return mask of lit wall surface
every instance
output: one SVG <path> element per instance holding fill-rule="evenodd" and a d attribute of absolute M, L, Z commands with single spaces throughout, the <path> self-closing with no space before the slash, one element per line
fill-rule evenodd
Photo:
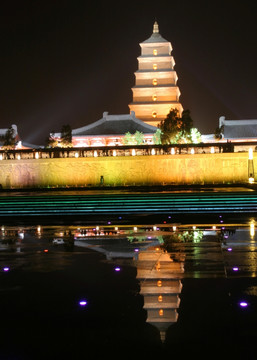
<path fill-rule="evenodd" d="M 146 185 L 181 184 L 213 184 L 240 183 L 248 181 L 248 153 L 217 153 L 215 154 L 196 154 L 135 156 L 84 158 L 20 159 L 22 160 L 4 160 L 0 161 L 0 183 L 3 188 L 49 187 L 56 186 L 96 186 L 100 185 L 102 176 L 102 185 L 111 186 Z M 254 168 L 257 169 L 257 164 L 254 158 Z"/>

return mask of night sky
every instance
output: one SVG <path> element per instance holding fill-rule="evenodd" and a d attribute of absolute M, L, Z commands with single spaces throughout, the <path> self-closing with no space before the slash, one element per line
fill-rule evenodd
<path fill-rule="evenodd" d="M 1 42 L 0 65 L 0 128 L 5 128 L 17 123 L 19 133 L 23 141 L 36 144 L 43 144 L 51 131 L 60 131 L 63 125 L 70 124 L 72 128 L 84 126 L 101 118 L 104 111 L 114 114 L 129 113 L 128 105 L 132 100 L 132 89 L 135 80 L 134 73 L 137 69 L 137 58 L 140 54 L 139 43 L 151 36 L 154 22 L 157 18 L 161 35 L 173 45 L 172 54 L 176 62 L 175 69 L 178 75 L 178 83 L 181 93 L 180 101 L 185 109 L 190 109 L 194 124 L 202 134 L 213 133 L 218 124 L 219 117 L 223 115 L 228 119 L 257 119 L 257 6 L 255 1 L 182 1 L 121 1 L 63 1 L 48 0 L 40 1 L 11 0 L 0 2 L 0 37 Z"/>

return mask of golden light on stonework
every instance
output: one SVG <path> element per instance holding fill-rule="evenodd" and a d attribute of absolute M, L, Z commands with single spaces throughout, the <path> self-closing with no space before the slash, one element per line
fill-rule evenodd
<path fill-rule="evenodd" d="M 157 84 L 157 79 L 153 79 L 152 83 L 155 87 Z"/>
<path fill-rule="evenodd" d="M 162 316 L 163 316 L 164 313 L 163 309 L 160 309 L 159 311 L 159 315 Z"/>
<path fill-rule="evenodd" d="M 157 112 L 155 111 L 152 112 L 152 117 L 155 118 L 157 117 Z"/>
<path fill-rule="evenodd" d="M 156 101 L 157 100 L 157 96 L 155 95 L 153 95 L 152 98 L 153 101 Z"/>
<path fill-rule="evenodd" d="M 153 51 L 153 55 L 156 55 L 154 56 L 158 55 L 158 52 L 155 48 Z"/>
<path fill-rule="evenodd" d="M 153 64 L 153 70 L 157 70 L 157 64 Z"/>
<path fill-rule="evenodd" d="M 162 295 L 159 295 L 158 298 L 158 302 L 162 302 L 163 300 L 163 299 Z"/>

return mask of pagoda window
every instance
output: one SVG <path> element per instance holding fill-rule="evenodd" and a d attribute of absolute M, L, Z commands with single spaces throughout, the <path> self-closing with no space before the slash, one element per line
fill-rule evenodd
<path fill-rule="evenodd" d="M 153 64 L 153 70 L 157 70 L 157 64 Z"/>
<path fill-rule="evenodd" d="M 157 79 L 153 79 L 152 83 L 155 87 L 157 84 Z"/>
<path fill-rule="evenodd" d="M 157 117 L 157 112 L 155 111 L 152 112 L 152 117 L 155 118 Z"/>
<path fill-rule="evenodd" d="M 152 98 L 153 101 L 157 101 L 157 96 L 155 95 L 153 95 Z"/>
<path fill-rule="evenodd" d="M 158 52 L 155 48 L 153 51 L 153 55 L 157 56 L 156 55 L 158 54 Z"/>

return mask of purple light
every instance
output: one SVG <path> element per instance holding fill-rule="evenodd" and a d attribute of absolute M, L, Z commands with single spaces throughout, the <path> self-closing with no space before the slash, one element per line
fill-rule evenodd
<path fill-rule="evenodd" d="M 112 224 L 110 223 L 112 222 L 108 221 L 108 225 Z"/>
<path fill-rule="evenodd" d="M 226 250 L 231 252 L 232 250 L 232 248 L 229 248 Z"/>
<path fill-rule="evenodd" d="M 240 269 L 237 267 L 233 267 L 233 271 L 238 271 Z"/>
<path fill-rule="evenodd" d="M 137 248 L 135 248 L 134 251 L 137 252 L 140 250 Z"/>
<path fill-rule="evenodd" d="M 79 305 L 82 306 L 86 306 L 87 305 L 87 301 L 83 300 L 79 302 Z"/>
<path fill-rule="evenodd" d="M 121 270 L 120 267 L 115 267 L 115 271 L 118 272 Z"/>
<path fill-rule="evenodd" d="M 244 308 L 248 306 L 248 303 L 244 301 L 242 301 L 239 303 L 240 307 L 243 307 Z"/>
<path fill-rule="evenodd" d="M 3 271 L 7 272 L 11 269 L 9 267 L 5 267 L 4 266 Z"/>

